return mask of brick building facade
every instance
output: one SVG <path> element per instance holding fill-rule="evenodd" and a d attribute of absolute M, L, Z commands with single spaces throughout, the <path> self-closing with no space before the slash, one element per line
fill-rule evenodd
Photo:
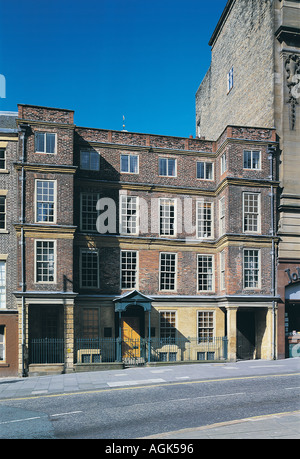
<path fill-rule="evenodd" d="M 17 357 L 18 353 L 18 324 L 17 303 L 14 294 L 17 284 L 18 277 L 17 268 L 17 242 L 13 224 L 18 220 L 17 191 L 18 185 L 16 172 L 14 168 L 14 164 L 18 159 L 18 135 L 16 121 L 18 114 L 17 112 L 0 112 L 0 375 L 7 376 L 15 375 L 18 371 Z"/>
<path fill-rule="evenodd" d="M 275 207 L 269 192 L 277 190 L 276 176 L 270 177 L 270 167 L 275 170 L 276 158 L 269 155 L 270 148 L 277 148 L 276 133 L 274 129 L 227 126 L 216 141 L 143 134 L 78 127 L 74 124 L 73 111 L 19 104 L 19 153 L 13 167 L 18 175 L 18 207 L 21 215 L 14 225 L 17 238 L 19 279 L 15 292 L 19 315 L 19 372 L 34 374 L 44 371 L 76 371 L 114 362 L 129 362 L 165 361 L 250 358 L 272 358 L 274 345 L 273 326 L 275 297 L 272 288 L 274 268 L 271 250 L 275 240 L 270 231 Z M 228 350 L 224 354 L 225 336 L 228 340 Z M 35 354 L 44 350 L 48 356 Z"/>

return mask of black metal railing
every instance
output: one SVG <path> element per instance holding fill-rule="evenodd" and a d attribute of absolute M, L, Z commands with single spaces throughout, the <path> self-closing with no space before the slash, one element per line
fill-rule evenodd
<path fill-rule="evenodd" d="M 39 339 L 32 339 L 30 343 L 30 363 L 35 364 L 47 364 L 64 363 L 64 340 L 55 338 L 41 338 Z"/>

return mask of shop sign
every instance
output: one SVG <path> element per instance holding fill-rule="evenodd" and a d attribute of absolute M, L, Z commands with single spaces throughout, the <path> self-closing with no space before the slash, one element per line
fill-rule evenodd
<path fill-rule="evenodd" d="M 285 271 L 288 275 L 289 279 L 289 284 L 300 281 L 300 267 L 297 267 L 296 270 L 297 271 L 293 273 L 292 274 L 290 269 L 286 269 Z"/>

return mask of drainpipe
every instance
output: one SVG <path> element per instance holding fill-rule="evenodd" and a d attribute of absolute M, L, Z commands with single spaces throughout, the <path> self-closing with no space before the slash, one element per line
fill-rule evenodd
<path fill-rule="evenodd" d="M 271 293 L 274 299 L 276 292 L 276 269 L 275 265 L 276 261 L 275 240 L 275 231 L 276 233 L 274 213 L 275 209 L 275 202 L 274 187 L 275 186 L 271 185 L 271 191 L 270 195 L 271 199 L 271 209 L 270 207 L 271 215 L 271 228 L 270 230 L 272 238 L 271 263 Z M 276 305 L 275 300 L 272 300 L 272 356 L 273 360 L 276 360 Z M 275 146 L 272 145 L 268 147 L 268 158 L 270 162 L 270 180 L 274 181 L 274 176 L 273 159 L 275 158 L 276 150 Z"/>
<path fill-rule="evenodd" d="M 21 249 L 21 278 L 22 300 L 22 375 L 23 377 L 27 376 L 25 366 L 25 351 L 26 337 L 25 326 L 26 322 L 25 318 L 26 314 L 25 299 L 25 293 L 26 289 L 25 282 L 25 245 L 24 228 L 23 226 L 25 222 L 25 207 L 24 203 L 25 191 L 25 171 L 24 167 L 25 157 L 25 144 L 26 126 L 20 126 L 20 139 L 22 143 L 22 155 L 21 162 L 22 160 L 21 179 L 21 209 L 20 213 L 21 233 L 21 239 L 20 243 Z"/>

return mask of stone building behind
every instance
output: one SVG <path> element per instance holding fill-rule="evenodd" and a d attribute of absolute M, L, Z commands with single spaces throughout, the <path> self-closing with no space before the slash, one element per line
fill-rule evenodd
<path fill-rule="evenodd" d="M 280 238 L 277 261 L 277 290 L 281 300 L 278 306 L 277 332 L 278 336 L 278 357 L 289 356 L 288 345 L 288 334 L 300 330 L 299 294 L 300 233 L 299 201 L 300 197 L 299 177 L 300 167 L 300 110 L 299 106 L 300 94 L 300 0 L 269 0 L 263 1 L 229 0 L 218 23 L 209 43 L 212 55 L 210 67 L 196 94 L 196 127 L 198 136 L 216 139 L 227 124 L 275 128 L 278 136 L 280 150 L 279 163 L 280 194 L 277 207 L 278 211 L 275 230 Z"/>

